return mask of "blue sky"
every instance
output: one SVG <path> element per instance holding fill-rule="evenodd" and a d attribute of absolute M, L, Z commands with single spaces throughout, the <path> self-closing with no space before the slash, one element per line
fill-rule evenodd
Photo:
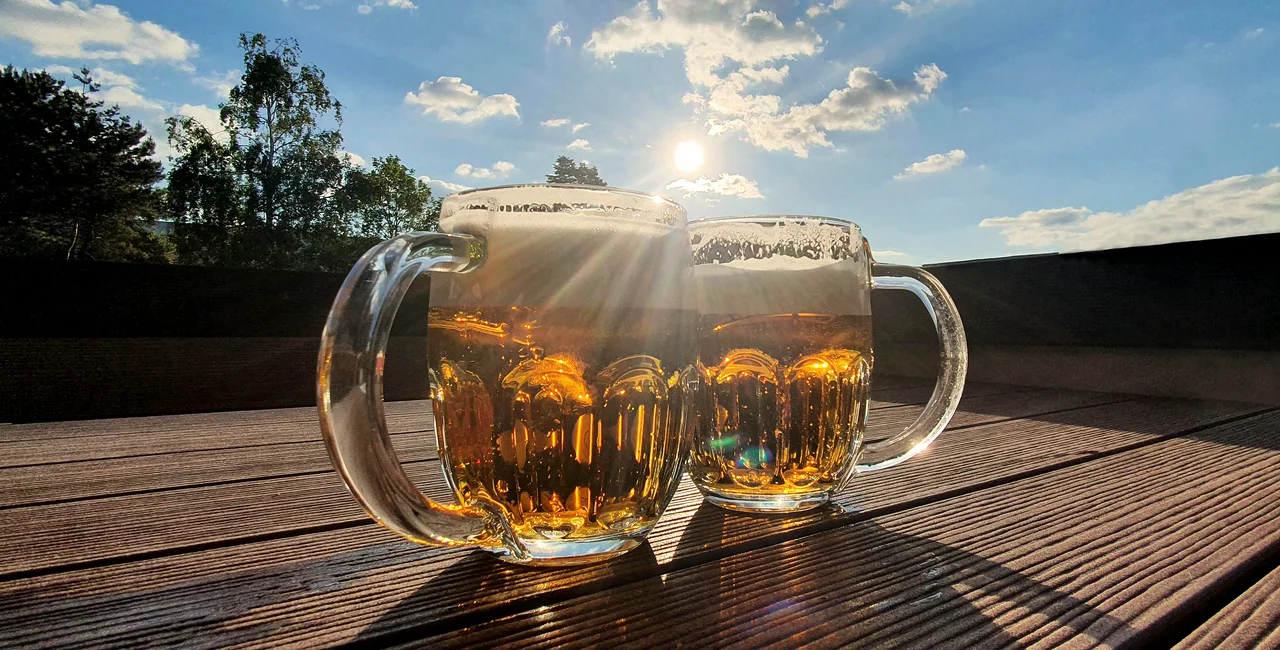
<path fill-rule="evenodd" d="M 241 61 L 236 36 L 245 31 L 298 39 L 305 59 L 326 71 L 331 92 L 345 105 L 346 149 L 362 159 L 396 153 L 437 189 L 541 181 L 558 154 L 591 161 L 611 185 L 671 195 L 697 216 L 760 213 L 821 214 L 857 220 L 883 261 L 922 263 L 1057 250 L 1090 249 L 1280 230 L 1280 2 L 1259 1 L 919 0 L 752 1 L 436 2 L 425 0 L 257 0 L 115 1 L 0 0 L 0 53 L 5 63 L 63 71 L 84 66 L 100 71 L 105 97 L 154 128 L 175 111 L 208 119 Z M 677 143 L 696 141 L 706 153 L 700 168 L 680 170 L 672 159 Z"/>

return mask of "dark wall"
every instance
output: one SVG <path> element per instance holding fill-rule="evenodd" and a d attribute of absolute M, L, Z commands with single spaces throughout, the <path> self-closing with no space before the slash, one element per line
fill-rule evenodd
<path fill-rule="evenodd" d="M 343 277 L 333 274 L 83 262 L 47 263 L 4 259 L 0 264 L 5 280 L 0 288 L 0 423 L 314 405 L 315 377 L 320 332 Z M 384 395 L 391 400 L 425 398 L 428 390 L 425 341 L 429 280 L 421 277 L 412 287 L 396 318 L 385 366 Z"/>
<path fill-rule="evenodd" d="M 1280 248 L 1280 233 L 1100 251 L 971 261 L 925 266 L 946 286 L 961 313 L 970 344 L 1079 346 L 1141 348 L 1280 350 L 1280 260 L 1273 256 Z M 874 292 L 873 296 L 876 344 L 922 343 L 935 337 L 916 298 L 903 292 Z"/>
<path fill-rule="evenodd" d="M 318 337 L 342 276 L 328 274 L 78 262 L 52 263 L 0 260 L 0 410 L 0 421 L 30 421 L 313 405 Z M 950 290 L 961 312 L 971 348 L 971 378 L 1019 383 L 1041 371 L 1003 372 L 1023 358 L 1060 359 L 1044 350 L 1093 350 L 1074 370 L 1081 378 L 1069 387 L 1089 387 L 1100 350 L 1192 350 L 1225 350 L 1250 354 L 1252 377 L 1269 377 L 1269 367 L 1256 353 L 1280 352 L 1280 267 L 1271 256 L 1280 246 L 1280 234 L 1104 251 L 988 260 L 928 266 Z M 874 292 L 873 302 L 877 371 L 888 371 L 937 362 L 934 335 L 920 304 L 905 292 Z M 413 399 L 427 396 L 425 333 L 428 283 L 424 277 L 414 284 L 396 319 L 386 364 L 385 389 L 387 399 Z M 1126 368 L 1140 376 L 1151 371 L 1111 354 L 1112 374 Z M 1226 356 L 1217 373 L 1231 375 L 1235 357 Z M 1169 369 L 1170 383 L 1187 373 Z"/>
<path fill-rule="evenodd" d="M 0 338 L 236 337 L 275 337 L 318 336 L 344 276 L 338 274 L 91 262 L 50 263 L 0 259 L 0 273 L 6 279 L 0 287 Z M 429 280 L 421 277 L 412 287 L 395 322 L 393 336 L 425 336 Z"/>

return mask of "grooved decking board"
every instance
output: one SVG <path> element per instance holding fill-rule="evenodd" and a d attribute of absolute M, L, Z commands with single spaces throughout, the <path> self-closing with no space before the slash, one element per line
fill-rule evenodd
<path fill-rule="evenodd" d="M 30 643 L 116 642 L 142 638 L 152 643 L 200 641 L 210 646 L 238 643 L 295 643 L 310 645 L 394 632 L 432 621 L 446 627 L 459 624 L 449 619 L 548 597 L 558 598 L 661 572 L 662 568 L 697 562 L 834 524 L 838 511 L 825 511 L 802 517 L 749 518 L 700 505 L 700 496 L 687 481 L 650 537 L 650 545 L 609 564 L 571 570 L 539 571 L 509 567 L 479 552 L 418 547 L 372 525 L 313 533 L 0 583 L 0 602 L 11 612 L 7 622 L 0 620 L 0 638 Z M 1000 423 L 945 433 L 930 451 L 898 468 L 858 478 L 837 500 L 872 512 L 884 512 L 1024 472 L 1131 445 L 1258 410 L 1250 405 L 1147 400 L 1106 405 L 1056 414 L 1037 420 Z M 39 623 L 53 618 L 63 622 L 55 628 Z"/>
<path fill-rule="evenodd" d="M 269 423 L 241 423 L 225 425 L 213 422 L 187 427 L 169 425 L 157 430 L 138 429 L 105 435 L 82 435 L 77 437 L 0 442 L 0 467 L 119 458 L 141 455 L 248 447 L 279 443 L 316 441 L 322 439 L 316 409 L 310 409 L 310 417 L 300 420 Z M 393 433 L 428 430 L 432 427 L 429 402 L 417 401 L 410 403 L 400 403 L 388 417 L 388 430 Z"/>
<path fill-rule="evenodd" d="M 0 574 L 48 569 L 62 564 L 88 562 L 204 543 L 222 543 L 251 535 L 279 534 L 319 526 L 354 525 L 363 520 L 363 514 L 342 487 L 335 473 L 324 472 L 303 476 L 245 482 L 0 510 Z M 958 412 L 953 422 L 986 422 L 1008 417 L 1009 412 L 1020 415 L 1053 411 L 1068 405 L 1122 399 L 1118 396 L 1053 390 L 974 398 L 968 401 L 987 413 Z M 884 417 L 872 417 L 867 431 L 899 432 L 915 418 L 910 409 L 884 409 Z M 431 488 L 446 493 L 439 473 L 422 464 L 408 464 L 416 480 L 426 480 Z M 688 498 L 696 501 L 697 491 L 689 491 Z M 6 551 L 21 548 L 21 553 Z M 56 473 L 58 465 L 49 466 Z"/>
<path fill-rule="evenodd" d="M 333 467 L 322 442 L 286 443 L 205 451 L 183 452 L 64 463 L 53 465 L 0 468 L 0 505 L 3 508 L 221 483 L 227 483 L 272 477 L 333 472 Z M 391 436 L 401 462 L 437 459 L 434 433 L 430 432 L 410 432 Z"/>
<path fill-rule="evenodd" d="M 301 476 L 172 490 L 159 492 L 0 510 L 0 579 L 11 573 L 157 552 L 307 530 L 311 528 L 363 524 L 368 518 L 346 490 L 335 471 Z M 448 500 L 452 497 L 440 476 L 437 460 L 404 464 L 407 472 L 431 497 Z"/>
<path fill-rule="evenodd" d="M 146 450 L 165 449 L 163 445 L 147 445 L 147 431 L 117 434 L 101 453 L 140 452 L 133 455 L 96 460 L 64 461 L 54 470 L 36 466 L 4 467 L 6 461 L 0 460 L 0 485 L 12 486 L 0 492 L 0 508 L 209 484 L 320 472 L 330 467 L 327 455 L 319 442 L 293 442 L 318 440 L 319 434 L 312 411 L 312 419 L 259 428 L 260 437 L 254 445 L 238 448 L 166 453 Z M 429 402 L 389 404 L 389 428 L 393 431 L 424 425 L 428 430 L 410 432 L 396 437 L 398 447 L 404 448 L 400 459 L 404 462 L 437 458 Z M 979 385 L 972 389 L 980 396 L 1030 389 L 995 385 Z M 218 430 L 197 430 L 187 442 L 201 444 Z M 903 427 L 915 415 L 903 413 L 886 422 L 886 426 Z M 78 441 L 83 447 L 77 452 L 90 454 L 100 447 L 93 440 Z M 65 458 L 65 450 L 53 449 L 50 453 L 61 454 Z M 222 442 L 233 440 L 231 435 Z"/>
<path fill-rule="evenodd" d="M 151 491 L 326 471 L 330 467 L 329 458 L 319 440 L 314 409 L 307 409 L 307 419 L 257 427 L 252 447 L 206 450 L 198 452 L 155 453 L 164 445 L 148 444 L 146 425 L 113 436 L 114 445 L 98 445 L 95 440 L 77 440 L 83 453 L 95 453 L 95 449 L 113 453 L 129 450 L 142 453 L 123 457 L 64 462 L 55 468 L 38 466 L 4 467 L 5 462 L 0 460 L 0 484 L 10 488 L 0 490 L 0 508 Z M 395 436 L 403 463 L 435 458 L 435 440 L 428 401 L 387 404 L 390 431 L 425 425 L 428 429 Z M 203 444 L 210 434 L 220 436 L 218 445 L 237 440 L 223 427 L 218 430 L 203 421 L 183 443 Z M 1018 392 L 1018 386 L 976 385 L 969 390 L 978 395 Z M 895 400 L 898 391 L 914 389 L 889 389 L 882 393 Z M 168 422 L 167 428 L 183 422 Z M 64 453 L 55 448 L 51 453 Z M 56 444 L 69 443 L 59 439 Z M 155 418 L 136 418 L 149 421 Z"/>
<path fill-rule="evenodd" d="M 113 418 L 52 422 L 8 424 L 0 425 L 0 444 L 28 440 L 40 440 L 126 434 L 153 434 L 159 432 L 186 431 L 200 431 L 232 425 L 260 425 L 292 422 L 313 423 L 318 421 L 316 406 L 287 408 L 212 412 L 207 413 Z M 384 401 L 384 409 L 389 418 L 429 413 L 430 400 Z"/>
<path fill-rule="evenodd" d="M 1133 396 L 1057 389 L 1035 389 L 1023 391 L 1008 392 L 963 398 L 958 409 L 946 428 L 951 430 L 1005 420 L 1016 419 L 1038 414 L 1135 399 Z M 866 439 L 877 440 L 898 434 L 911 424 L 924 408 L 918 405 L 911 405 L 901 408 L 884 408 L 873 410 L 867 416 Z"/>
<path fill-rule="evenodd" d="M 1273 650 L 1280 647 L 1280 567 L 1273 570 L 1239 597 L 1235 599 L 1176 646 L 1175 650 L 1208 650 L 1216 648 L 1239 650 L 1250 648 Z"/>
<path fill-rule="evenodd" d="M 413 647 L 480 647 L 493 643 L 556 648 L 614 644 L 780 647 L 813 646 L 959 648 L 1071 646 L 1146 647 L 1167 625 L 1197 610 L 1199 597 L 1249 569 L 1252 558 L 1280 551 L 1280 413 L 1271 413 L 1206 431 L 1192 439 L 1175 439 L 1016 482 L 846 526 L 513 615 L 439 637 L 404 635 Z"/>
<path fill-rule="evenodd" d="M 886 408 L 923 404 L 928 400 L 935 386 L 931 382 L 926 385 L 911 387 L 880 390 L 873 390 L 869 406 L 871 409 Z M 1031 387 L 1018 386 L 1003 384 L 975 384 L 966 384 L 963 395 L 967 398 L 973 398 L 999 394 L 1025 392 L 1038 389 Z"/>

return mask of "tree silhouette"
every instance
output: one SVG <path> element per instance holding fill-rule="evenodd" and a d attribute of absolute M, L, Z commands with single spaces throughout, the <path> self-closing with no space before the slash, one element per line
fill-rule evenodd
<path fill-rule="evenodd" d="M 156 184 L 162 179 L 161 164 L 152 158 L 155 146 L 145 129 L 118 110 L 88 96 L 99 88 L 85 69 L 75 76 L 84 88 L 72 89 L 44 71 L 18 70 L 8 65 L 0 75 L 0 174 L 0 255 L 51 259 L 156 262 L 168 261 L 169 252 L 163 239 L 150 230 L 163 205 Z"/>
<path fill-rule="evenodd" d="M 306 250 L 316 237 L 323 238 L 335 234 L 329 199 L 340 188 L 346 164 L 339 156 L 341 145 L 341 104 L 329 94 L 321 69 L 299 63 L 300 47 L 291 39 L 269 41 L 263 34 L 239 37 L 244 56 L 244 74 L 220 109 L 220 132 L 214 133 L 191 117 L 178 116 L 167 119 L 170 141 L 178 152 L 169 175 L 169 206 L 176 220 L 175 237 L 182 260 L 202 264 L 274 268 L 311 268 L 314 257 Z M 320 126 L 330 120 L 331 129 Z"/>
<path fill-rule="evenodd" d="M 562 155 L 556 159 L 552 173 L 546 176 L 548 183 L 602 186 L 608 185 L 599 175 L 597 168 L 585 162 L 577 163 L 571 158 Z"/>

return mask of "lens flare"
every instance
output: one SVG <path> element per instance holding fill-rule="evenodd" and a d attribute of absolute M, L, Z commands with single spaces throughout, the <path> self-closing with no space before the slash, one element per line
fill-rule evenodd
<path fill-rule="evenodd" d="M 704 159 L 704 152 L 703 148 L 699 143 L 692 141 L 685 141 L 678 144 L 674 153 L 674 161 L 677 168 L 683 172 L 690 172 L 695 171 L 702 166 Z"/>

